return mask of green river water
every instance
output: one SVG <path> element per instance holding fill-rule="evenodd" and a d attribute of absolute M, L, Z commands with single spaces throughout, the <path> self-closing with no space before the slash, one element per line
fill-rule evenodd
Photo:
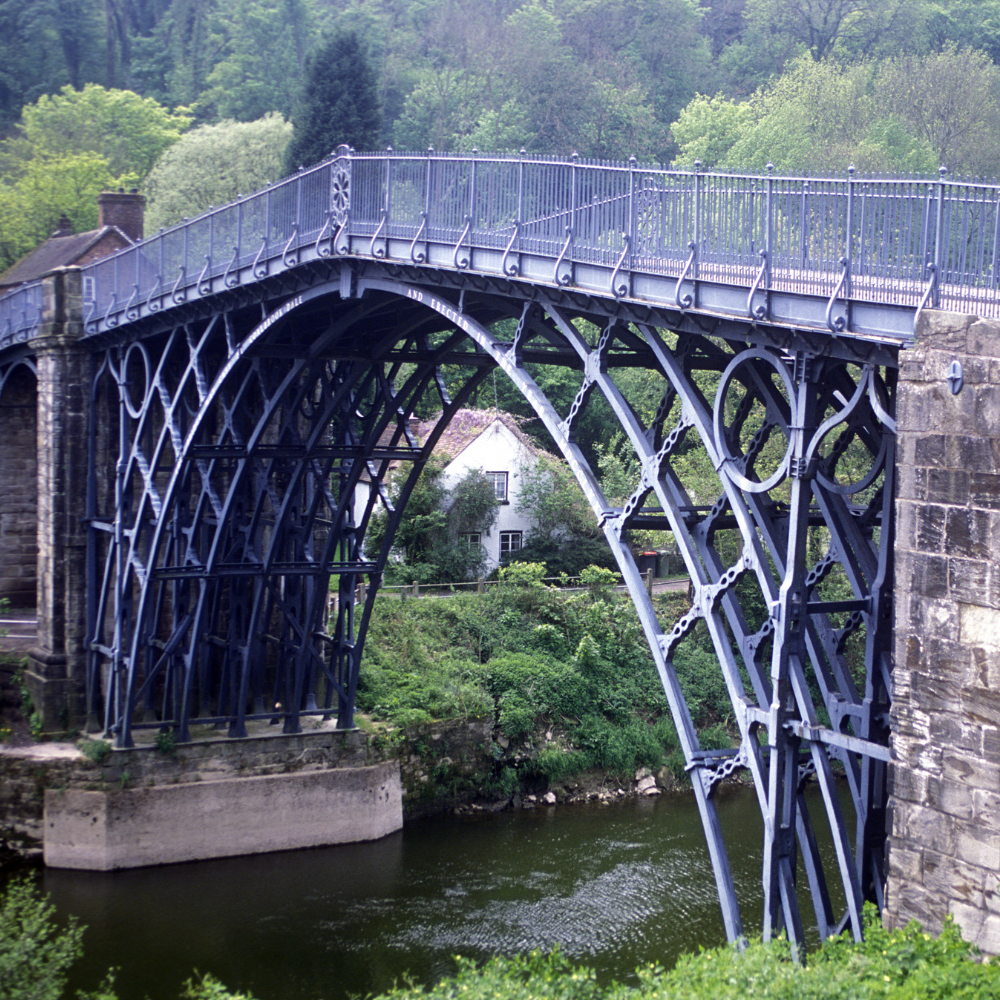
<path fill-rule="evenodd" d="M 121 1000 L 173 1000 L 191 971 L 211 972 L 230 987 L 250 991 L 260 1000 L 339 1000 L 385 990 L 407 973 L 417 982 L 430 982 L 453 970 L 453 954 L 477 957 L 559 947 L 570 956 L 597 969 L 600 980 L 629 980 L 640 963 L 671 964 L 680 952 L 723 943 L 724 933 L 711 869 L 693 796 L 686 794 L 607 805 L 566 806 L 470 817 L 447 816 L 417 822 L 380 842 L 111 873 L 46 870 L 42 881 L 62 915 L 73 913 L 87 926 L 84 961 L 75 969 L 72 987 L 94 988 L 109 965 L 119 966 L 118 985 Z M 736 788 L 719 800 L 735 880 L 749 932 L 760 930 L 762 825 L 754 795 Z"/>

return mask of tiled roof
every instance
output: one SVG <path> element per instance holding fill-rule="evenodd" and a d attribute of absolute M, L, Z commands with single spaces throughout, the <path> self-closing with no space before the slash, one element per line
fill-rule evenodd
<path fill-rule="evenodd" d="M 443 433 L 434 450 L 434 455 L 441 455 L 450 460 L 456 457 L 494 423 L 500 421 L 534 457 L 545 454 L 521 428 L 518 418 L 508 413 L 491 408 L 482 410 L 474 409 L 459 409 Z M 410 426 L 419 441 L 424 442 L 441 417 L 440 413 L 424 421 L 410 419 Z"/>
<path fill-rule="evenodd" d="M 132 243 L 116 227 L 106 226 L 89 232 L 67 235 L 54 235 L 46 240 L 6 271 L 0 274 L 0 287 L 17 285 L 36 280 L 56 268 L 72 265 L 82 257 L 105 236 L 111 233 L 118 233 L 125 239 L 125 245 Z"/>

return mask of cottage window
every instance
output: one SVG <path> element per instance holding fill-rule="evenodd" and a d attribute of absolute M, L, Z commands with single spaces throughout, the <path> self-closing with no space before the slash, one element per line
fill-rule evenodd
<path fill-rule="evenodd" d="M 486 472 L 485 474 L 492 484 L 497 501 L 506 502 L 508 498 L 508 474 L 505 470 L 504 472 Z"/>
<path fill-rule="evenodd" d="M 500 555 L 501 559 L 518 551 L 522 548 L 522 532 L 518 531 L 500 532 Z"/>

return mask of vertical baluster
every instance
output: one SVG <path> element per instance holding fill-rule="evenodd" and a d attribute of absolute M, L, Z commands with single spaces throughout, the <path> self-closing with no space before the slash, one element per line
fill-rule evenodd
<path fill-rule="evenodd" d="M 932 304 L 934 308 L 940 308 L 940 290 L 942 278 L 942 255 L 944 251 L 942 237 L 942 230 L 944 222 L 944 205 L 945 177 L 948 169 L 942 165 L 939 169 L 939 180 L 937 184 L 936 225 L 934 252 L 934 263 L 937 280 L 934 285 Z"/>
<path fill-rule="evenodd" d="M 990 287 L 995 290 L 998 286 L 998 262 L 1000 262 L 1000 196 L 993 205 L 994 215 L 993 248 L 991 267 L 991 278 Z"/>
<path fill-rule="evenodd" d="M 844 298 L 847 305 L 848 329 L 850 328 L 849 318 L 850 314 L 849 302 L 852 296 L 852 284 L 853 236 L 854 182 L 855 167 L 852 163 L 848 169 L 846 217 L 845 222 L 845 251 L 843 263 L 845 269 L 844 276 Z"/>

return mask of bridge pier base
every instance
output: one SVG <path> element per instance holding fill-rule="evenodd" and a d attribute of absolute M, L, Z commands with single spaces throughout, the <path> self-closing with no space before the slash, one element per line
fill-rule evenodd
<path fill-rule="evenodd" d="M 38 504 L 38 644 L 29 651 L 25 679 L 45 732 L 81 728 L 85 722 L 86 660 L 86 518 L 89 390 L 92 382 L 92 353 L 79 343 L 84 331 L 81 273 L 78 268 L 63 268 L 43 280 L 43 317 L 38 337 L 30 342 L 36 357 L 38 377 L 37 458 Z"/>
<path fill-rule="evenodd" d="M 931 932 L 939 931 L 946 916 L 953 916 L 966 938 L 988 954 L 1000 954 L 1000 698 L 1000 564 L 996 555 L 1000 540 L 1000 323 L 969 316 L 927 311 L 922 314 L 915 347 L 902 354 L 898 398 L 898 493 L 897 497 L 895 647 L 889 871 L 885 920 L 893 928 L 916 918 Z M 954 360 L 963 366 L 965 385 L 954 394 L 947 378 Z"/>

